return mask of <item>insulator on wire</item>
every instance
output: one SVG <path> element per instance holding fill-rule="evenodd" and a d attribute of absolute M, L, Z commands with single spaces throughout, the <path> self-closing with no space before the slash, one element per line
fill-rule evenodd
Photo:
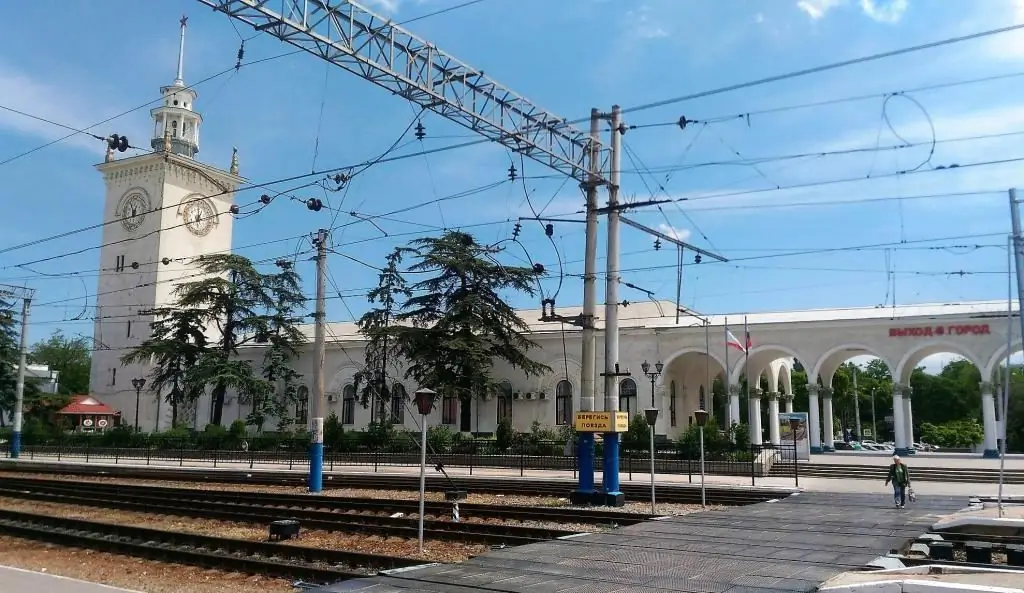
<path fill-rule="evenodd" d="M 420 120 L 415 127 L 415 137 L 419 140 L 423 140 L 426 136 L 425 127 Z"/>
<path fill-rule="evenodd" d="M 513 228 L 512 237 L 513 239 L 517 239 L 521 231 L 522 226 L 520 222 L 515 223 L 515 224 Z"/>
<path fill-rule="evenodd" d="M 323 204 L 321 200 L 317 198 L 309 198 L 305 203 L 308 209 L 315 212 L 319 212 L 323 208 Z"/>
<path fill-rule="evenodd" d="M 116 134 L 113 134 L 107 138 L 107 144 L 110 150 L 116 150 L 123 153 L 129 148 L 129 143 L 127 137 Z"/>
<path fill-rule="evenodd" d="M 165 257 L 161 259 L 161 263 L 166 266 L 167 264 L 168 266 L 171 262 L 171 259 L 166 257 Z"/>
<path fill-rule="evenodd" d="M 236 215 L 240 213 L 240 207 L 234 204 L 229 207 L 229 213 L 233 215 Z"/>
<path fill-rule="evenodd" d="M 241 41 L 240 47 L 237 53 L 237 59 L 235 67 L 236 73 L 240 69 L 244 56 L 244 40 Z"/>
<path fill-rule="evenodd" d="M 657 251 L 661 249 L 662 245 L 661 240 L 659 239 L 655 239 L 654 244 L 654 249 Z"/>
<path fill-rule="evenodd" d="M 539 263 L 535 263 L 534 265 L 533 263 L 533 272 L 538 275 L 542 275 L 545 273 L 545 269 L 544 265 Z"/>
<path fill-rule="evenodd" d="M 270 204 L 273 198 L 266 194 L 262 194 L 259 199 L 259 202 L 265 205 L 266 205 Z"/>
<path fill-rule="evenodd" d="M 700 264 L 702 261 L 702 255 L 698 253 L 699 254 L 695 254 L 694 261 L 696 264 Z"/>
<path fill-rule="evenodd" d="M 517 170 L 514 164 L 510 164 L 510 166 L 508 170 L 508 177 L 510 181 L 514 181 L 517 177 Z"/>
<path fill-rule="evenodd" d="M 551 237 L 552 237 L 554 232 L 553 225 L 554 224 L 549 223 L 545 225 L 545 232 L 546 236 Z"/>

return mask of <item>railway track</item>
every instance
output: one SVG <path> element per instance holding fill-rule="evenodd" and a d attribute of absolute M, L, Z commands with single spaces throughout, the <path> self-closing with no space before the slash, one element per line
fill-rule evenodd
<path fill-rule="evenodd" d="M 297 494 L 284 494 L 243 491 L 202 490 L 171 487 L 28 478 L 0 479 L 0 493 L 11 496 L 34 492 L 131 502 L 140 499 L 158 504 L 169 502 L 220 504 L 261 513 L 286 514 L 300 514 L 304 511 L 315 511 L 327 514 L 315 518 L 372 522 L 400 525 L 411 520 L 387 516 L 395 513 L 418 514 L 418 500 L 389 500 Z M 493 505 L 460 503 L 460 516 L 466 518 L 495 519 L 505 521 L 525 521 L 606 525 L 629 525 L 649 520 L 653 515 L 588 509 L 572 510 L 562 508 L 509 505 Z M 452 530 L 492 528 L 496 531 L 515 529 L 516 525 L 492 525 L 434 520 L 435 528 Z M 452 510 L 451 503 L 428 501 L 424 505 L 425 517 L 449 517 Z M 544 539 L 566 535 L 572 532 L 538 528 L 533 532 L 523 531 L 527 536 Z M 371 515 L 367 513 L 379 513 L 387 515 Z"/>
<path fill-rule="evenodd" d="M 26 472 L 59 475 L 99 476 L 156 480 L 301 487 L 307 483 L 304 474 L 287 471 L 261 471 L 219 470 L 199 468 L 174 468 L 98 465 L 0 460 L 0 471 Z M 454 477 L 450 482 L 439 476 L 429 476 L 427 482 L 428 491 L 441 491 L 454 487 L 477 493 L 566 497 L 575 484 L 568 480 L 545 480 L 498 477 Z M 329 472 L 324 475 L 324 488 L 338 488 L 412 490 L 419 489 L 418 476 L 397 474 L 352 474 Z M 781 488 L 706 487 L 707 503 L 714 505 L 746 505 L 784 497 L 792 493 L 791 489 Z M 658 500 L 665 503 L 699 504 L 701 500 L 700 488 L 695 485 L 666 484 L 658 486 Z M 621 484 L 628 500 L 649 500 L 649 486 L 637 484 Z"/>
<path fill-rule="evenodd" d="M 53 503 L 89 506 L 255 524 L 266 524 L 279 519 L 297 519 L 306 529 L 408 538 L 417 538 L 417 520 L 404 517 L 368 514 L 357 505 L 332 505 L 332 499 L 313 498 L 306 496 L 265 498 L 256 493 L 231 493 L 194 490 L 39 480 L 5 480 L 0 485 L 0 496 Z M 467 523 L 425 519 L 424 536 L 429 539 L 506 546 L 522 545 L 572 535 L 578 532 L 568 530 L 503 524 Z M 617 523 L 639 522 L 647 518 L 626 516 Z M 393 506 L 383 506 L 370 511 L 396 512 Z M 560 519 L 564 521 L 572 517 L 563 513 Z M 351 510 L 362 511 L 352 515 Z M 380 501 L 387 505 L 392 501 Z M 531 516 L 528 512 L 519 516 Z"/>
<path fill-rule="evenodd" d="M 296 579 L 317 583 L 328 583 L 368 576 L 378 571 L 420 565 L 422 560 L 264 542 L 215 537 L 55 517 L 0 509 L 0 533 L 22 538 L 161 561 L 253 574 Z"/>

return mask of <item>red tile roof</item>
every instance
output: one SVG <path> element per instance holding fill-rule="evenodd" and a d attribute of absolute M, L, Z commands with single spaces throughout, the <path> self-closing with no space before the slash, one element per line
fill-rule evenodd
<path fill-rule="evenodd" d="M 59 414 L 70 415 L 114 415 L 115 412 L 113 408 L 88 395 L 73 396 L 71 403 L 60 410 Z"/>

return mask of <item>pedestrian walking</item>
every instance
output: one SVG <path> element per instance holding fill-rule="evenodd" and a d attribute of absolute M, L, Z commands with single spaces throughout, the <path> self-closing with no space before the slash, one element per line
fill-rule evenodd
<path fill-rule="evenodd" d="M 892 483 L 896 508 L 904 509 L 907 499 L 907 489 L 910 485 L 909 471 L 898 455 L 893 455 L 893 462 L 889 467 L 888 474 L 885 483 L 887 485 Z"/>

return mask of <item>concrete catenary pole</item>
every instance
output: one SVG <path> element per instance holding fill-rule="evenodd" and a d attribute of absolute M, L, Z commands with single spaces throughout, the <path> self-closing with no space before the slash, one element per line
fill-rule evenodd
<path fill-rule="evenodd" d="M 22 299 L 22 308 L 20 338 L 20 350 L 16 389 L 16 395 L 10 453 L 11 458 L 18 458 L 20 454 L 23 417 L 24 393 L 28 346 L 28 324 L 31 302 L 31 297 L 26 295 Z"/>
<path fill-rule="evenodd" d="M 316 294 L 314 342 L 313 387 L 312 399 L 313 411 L 311 438 L 309 480 L 309 491 L 314 494 L 322 491 L 324 446 L 323 442 L 324 410 L 324 381 L 323 370 L 325 355 L 325 313 L 326 291 L 327 230 L 319 229 L 315 240 L 316 254 Z"/>
<path fill-rule="evenodd" d="M 620 280 L 619 259 L 619 240 L 620 224 L 618 208 L 621 150 L 621 109 L 616 104 L 612 109 L 610 120 L 611 126 L 610 155 L 608 194 L 608 226 L 605 305 L 605 371 L 604 375 L 605 411 L 613 414 L 618 411 L 619 403 L 618 391 L 619 375 L 618 365 L 619 351 L 618 318 L 618 287 Z M 615 501 L 615 506 L 620 506 L 617 501 L 623 498 L 619 483 L 619 433 L 612 431 L 605 433 L 603 442 L 604 454 L 603 483 L 606 501 Z"/>
<path fill-rule="evenodd" d="M 581 379 L 580 412 L 594 412 L 596 367 L 596 281 L 598 234 L 598 221 L 597 202 L 600 167 L 600 112 L 595 108 L 591 110 L 590 133 L 589 174 L 586 193 L 584 293 L 582 319 Z M 572 495 L 574 503 L 591 503 L 594 493 L 594 433 L 581 431 L 578 438 L 579 473 L 577 490 Z"/>

